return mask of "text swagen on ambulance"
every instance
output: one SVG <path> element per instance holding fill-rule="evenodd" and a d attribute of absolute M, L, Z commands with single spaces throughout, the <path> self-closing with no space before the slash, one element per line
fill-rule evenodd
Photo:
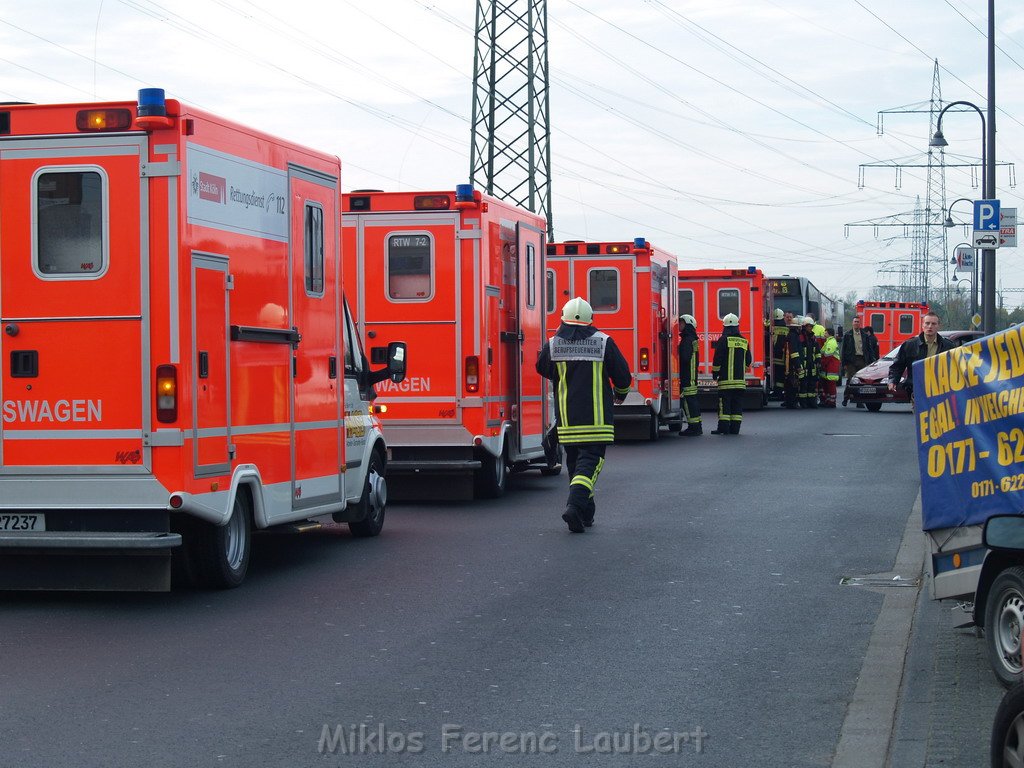
<path fill-rule="evenodd" d="M 453 191 L 405 192 L 358 191 L 344 194 L 342 235 L 347 274 L 354 280 L 355 315 L 372 361 L 385 356 L 389 339 L 406 338 L 415 363 L 404 383 L 381 385 L 377 402 L 386 404 L 385 427 L 392 452 L 391 473 L 416 476 L 426 482 L 416 484 L 416 497 L 494 497 L 505 493 L 509 471 L 537 467 L 547 475 L 561 472 L 559 452 L 546 441 L 554 417 L 549 384 L 533 371 L 544 338 L 543 294 L 545 221 L 535 214 L 479 192 L 466 183 Z"/>
<path fill-rule="evenodd" d="M 983 523 L 994 514 L 1024 514 L 1024 355 L 1024 326 L 1016 326 L 913 364 L 914 416 L 917 426 L 921 488 L 922 526 L 929 546 L 932 599 L 953 599 L 973 604 L 973 624 L 983 627 L 989 660 L 997 678 L 1007 687 L 1020 679 L 1022 674 L 1021 631 L 1024 626 L 1024 552 L 990 551 L 983 546 Z"/>
<path fill-rule="evenodd" d="M 237 587 L 247 572 L 253 529 L 315 530 L 323 519 L 347 522 L 356 536 L 375 536 L 382 527 L 386 501 L 386 444 L 369 402 L 374 382 L 403 380 L 405 345 L 391 345 L 382 371 L 370 373 L 344 301 L 339 252 L 340 160 L 166 99 L 161 89 L 144 89 L 136 103 L 0 106 L 0 316 L 3 371 L 0 431 L 0 588 L 168 589 L 173 558 L 182 575 L 214 587 Z"/>
<path fill-rule="evenodd" d="M 680 404 L 679 326 L 675 290 L 678 269 L 676 256 L 651 246 L 643 237 L 630 242 L 593 242 L 571 241 L 549 244 L 545 297 L 548 336 L 552 336 L 559 328 L 561 308 L 567 299 L 577 296 L 585 298 L 593 308 L 594 325 L 614 339 L 629 364 L 633 377 L 633 388 L 622 404 L 616 404 L 614 412 L 616 439 L 637 438 L 656 440 L 663 424 L 678 432 L 683 420 Z"/>
<path fill-rule="evenodd" d="M 878 342 L 879 356 L 883 357 L 905 341 L 921 333 L 921 319 L 929 310 L 928 303 L 910 302 L 884 302 L 859 300 L 856 305 L 856 314 L 861 318 L 862 328 L 871 328 Z"/>
<path fill-rule="evenodd" d="M 766 282 L 762 271 L 754 267 L 743 269 L 704 269 L 679 271 L 678 301 L 680 314 L 691 314 L 696 319 L 700 349 L 700 363 L 697 381 L 702 408 L 717 407 L 717 386 L 712 376 L 713 348 L 722 331 L 722 318 L 731 313 L 739 317 L 739 331 L 748 340 L 753 364 L 745 373 L 744 408 L 759 408 L 766 404 L 772 388 L 771 343 L 772 291 L 765 290 Z"/>

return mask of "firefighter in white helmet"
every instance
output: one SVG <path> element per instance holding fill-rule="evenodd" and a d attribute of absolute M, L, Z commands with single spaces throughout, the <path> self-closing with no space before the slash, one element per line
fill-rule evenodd
<path fill-rule="evenodd" d="M 738 328 L 739 320 L 735 314 L 729 313 L 722 318 L 723 329 L 721 335 L 715 342 L 712 370 L 713 378 L 718 382 L 719 402 L 719 422 L 712 434 L 723 435 L 739 435 L 742 421 L 742 400 L 745 390 L 745 372 L 752 362 L 748 341 L 743 337 Z"/>
<path fill-rule="evenodd" d="M 680 432 L 680 436 L 689 437 L 702 435 L 702 422 L 698 396 L 699 343 L 695 316 L 685 313 L 681 318 L 681 340 L 679 346 L 681 406 L 687 425 L 686 429 Z"/>
<path fill-rule="evenodd" d="M 603 465 L 606 446 L 614 441 L 613 404 L 622 401 L 629 392 L 632 379 L 627 362 L 612 339 L 592 325 L 593 312 L 589 303 L 577 296 L 564 304 L 559 330 L 543 346 L 536 364 L 536 372 L 554 382 L 557 440 L 565 447 L 567 468 L 570 479 L 568 500 L 562 517 L 571 532 L 581 533 L 593 523 L 595 509 L 594 496 L 595 485 Z"/>

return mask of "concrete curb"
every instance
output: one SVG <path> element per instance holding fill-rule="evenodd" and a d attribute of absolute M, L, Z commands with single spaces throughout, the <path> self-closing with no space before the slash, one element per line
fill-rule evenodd
<path fill-rule="evenodd" d="M 832 768 L 878 768 L 886 764 L 894 729 L 898 701 L 917 603 L 921 587 L 919 582 L 916 588 L 884 588 L 875 590 L 885 595 L 882 607 L 873 629 L 855 691 L 842 726 Z M 921 580 L 924 557 L 924 537 L 920 528 L 921 512 L 920 491 L 909 515 L 893 571 L 872 576 L 881 579 L 899 575 L 903 580 Z"/>

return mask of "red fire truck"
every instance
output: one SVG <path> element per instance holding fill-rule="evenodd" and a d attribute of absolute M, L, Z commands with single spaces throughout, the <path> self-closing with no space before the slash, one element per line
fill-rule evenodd
<path fill-rule="evenodd" d="M 416 363 L 405 382 L 380 385 L 377 402 L 387 405 L 385 424 L 393 455 L 389 472 L 419 475 L 431 481 L 416 489 L 418 497 L 500 496 L 506 488 L 509 471 L 537 465 L 547 474 L 557 474 L 561 467 L 557 455 L 546 450 L 546 436 L 552 421 L 549 385 L 533 369 L 545 337 L 541 282 L 544 271 L 545 222 L 541 217 L 474 190 L 471 185 L 458 185 L 454 191 L 388 193 L 371 191 L 344 194 L 342 238 L 347 274 L 353 275 L 358 326 L 373 360 L 384 359 L 390 339 L 406 338 Z"/>
<path fill-rule="evenodd" d="M 722 330 L 721 318 L 730 313 L 738 315 L 740 332 L 748 340 L 753 362 L 745 374 L 746 384 L 744 407 L 759 408 L 765 404 L 772 388 L 771 339 L 772 297 L 762 271 L 754 267 L 743 269 L 716 269 L 680 270 L 678 288 L 678 311 L 680 315 L 691 314 L 696 318 L 700 347 L 700 363 L 698 375 L 698 384 L 702 407 L 717 407 L 717 388 L 712 376 L 713 347 Z"/>
<path fill-rule="evenodd" d="M 246 575 L 253 529 L 311 530 L 325 520 L 346 521 L 357 536 L 376 536 L 384 522 L 387 448 L 369 401 L 374 380 L 403 377 L 405 348 L 396 342 L 386 354 L 387 371 L 370 374 L 343 299 L 339 253 L 340 165 L 339 160 L 225 120 L 144 89 L 136 103 L 0 106 L 0 344 L 2 412 L 0 423 L 0 588 L 168 589 L 173 558 L 182 573 L 214 587 L 236 587 Z"/>
<path fill-rule="evenodd" d="M 856 311 L 861 320 L 863 328 L 872 328 L 879 345 L 879 355 L 883 356 L 907 340 L 921 332 L 921 319 L 929 310 L 928 303 L 912 302 L 883 302 L 859 300 L 856 306 Z"/>
<path fill-rule="evenodd" d="M 595 325 L 613 338 L 628 362 L 634 379 L 633 389 L 623 403 L 615 406 L 615 432 L 617 438 L 642 438 L 656 440 L 663 424 L 677 432 L 683 423 L 680 405 L 680 369 L 678 355 L 679 328 L 676 307 L 677 260 L 674 255 L 653 247 L 642 237 L 633 241 L 597 242 L 571 241 L 549 244 L 545 296 L 548 336 L 553 335 L 559 326 L 562 306 L 570 298 L 582 295 L 593 307 Z"/>

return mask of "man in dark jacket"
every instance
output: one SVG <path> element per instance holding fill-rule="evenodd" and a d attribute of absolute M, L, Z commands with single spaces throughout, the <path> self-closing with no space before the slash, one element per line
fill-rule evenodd
<path fill-rule="evenodd" d="M 739 435 L 742 421 L 742 399 L 745 392 L 745 370 L 753 363 L 747 340 L 742 336 L 738 328 L 739 320 L 735 314 L 729 313 L 722 318 L 723 328 L 721 336 L 715 341 L 712 371 L 713 378 L 718 382 L 719 402 L 719 424 L 712 434 L 723 435 Z"/>
<path fill-rule="evenodd" d="M 889 390 L 894 392 L 905 374 L 906 380 L 903 385 L 913 399 L 913 386 L 912 367 L 914 362 L 955 348 L 955 344 L 939 334 L 940 320 L 935 312 L 929 312 L 922 317 L 922 333 L 904 342 L 900 347 L 895 360 L 889 371 Z"/>
<path fill-rule="evenodd" d="M 841 348 L 841 362 L 847 383 L 857 372 L 877 359 L 877 341 L 869 331 L 862 327 L 862 322 L 860 316 L 854 316 L 852 330 L 844 335 Z M 845 407 L 849 400 L 844 391 L 843 407 Z"/>
<path fill-rule="evenodd" d="M 702 422 L 698 396 L 699 344 L 695 316 L 685 313 L 681 318 L 682 322 L 681 339 L 679 346 L 681 401 L 681 407 L 688 426 L 685 431 L 680 432 L 680 436 L 702 436 Z"/>
<path fill-rule="evenodd" d="M 562 517 L 571 532 L 581 533 L 593 523 L 595 510 L 594 495 L 595 485 L 603 465 L 606 446 L 614 441 L 613 403 L 621 403 L 629 392 L 632 379 L 627 362 L 612 339 L 592 325 L 593 312 L 589 303 L 579 296 L 566 302 L 562 311 L 562 322 L 556 334 L 544 344 L 536 364 L 536 372 L 554 382 L 558 441 L 564 446 L 570 483 L 567 504 Z"/>

